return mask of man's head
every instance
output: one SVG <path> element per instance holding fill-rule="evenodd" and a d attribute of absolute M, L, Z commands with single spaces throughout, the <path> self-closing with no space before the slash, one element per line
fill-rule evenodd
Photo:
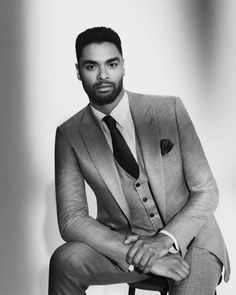
<path fill-rule="evenodd" d="M 124 62 L 122 55 L 121 42 L 119 36 L 112 29 L 103 27 L 97 27 L 86 30 L 77 36 L 76 43 L 76 52 L 78 64 L 77 65 L 77 72 L 78 78 L 82 81 L 83 87 L 89 98 L 92 105 L 99 106 L 107 105 L 118 102 L 123 93 Z"/>
<path fill-rule="evenodd" d="M 93 43 L 100 44 L 106 42 L 108 42 L 114 44 L 117 48 L 120 53 L 121 57 L 123 55 L 122 50 L 121 41 L 119 36 L 115 31 L 110 28 L 102 27 L 94 27 L 86 30 L 82 32 L 77 36 L 76 41 L 75 48 L 76 46 L 76 54 L 78 64 L 81 56 L 83 50 L 85 46 Z"/>

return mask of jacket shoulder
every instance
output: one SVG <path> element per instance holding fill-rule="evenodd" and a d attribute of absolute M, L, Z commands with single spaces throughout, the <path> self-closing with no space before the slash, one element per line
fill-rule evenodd
<path fill-rule="evenodd" d="M 180 100 L 181 99 L 177 96 L 169 95 L 160 95 L 146 94 L 142 94 L 131 92 L 127 92 L 131 99 L 141 102 L 146 103 L 154 107 L 163 108 L 176 106 L 176 101 Z"/>
<path fill-rule="evenodd" d="M 83 118 L 85 114 L 88 110 L 89 106 L 87 105 L 82 109 L 69 118 L 61 124 L 59 126 L 60 129 L 64 131 L 73 129 L 73 128 L 78 126 Z"/>

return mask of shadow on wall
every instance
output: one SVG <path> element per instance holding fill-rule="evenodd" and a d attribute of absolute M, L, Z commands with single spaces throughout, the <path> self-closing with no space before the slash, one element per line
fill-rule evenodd
<path fill-rule="evenodd" d="M 197 75 L 203 89 L 203 94 L 208 93 L 211 89 L 212 83 L 214 83 L 213 79 L 214 73 L 215 56 L 214 53 L 216 49 L 216 43 L 218 31 L 217 30 L 217 26 L 219 5 L 218 1 L 212 0 L 204 1 L 206 0 L 197 0 L 199 1 L 191 0 L 182 0 L 182 5 L 178 5 L 179 12 L 183 30 L 186 32 L 186 37 L 188 45 L 188 53 L 192 56 L 191 61 L 194 65 L 194 71 L 197 71 Z M 207 94 L 207 99 L 210 103 L 214 103 L 211 99 L 211 95 Z"/>
<path fill-rule="evenodd" d="M 30 281 L 34 274 L 34 270 L 33 263 L 30 258 L 31 248 L 28 241 L 27 222 L 27 206 L 33 199 L 34 193 L 33 189 L 35 180 L 33 170 L 28 158 L 28 148 L 26 132 L 24 99 L 25 95 L 24 65 L 24 25 L 23 20 L 22 1 L 17 1 L 9 0 L 0 2 L 0 33 L 1 37 L 0 54 L 0 118 L 1 139 L 0 152 L 0 161 L 1 165 L 0 180 L 0 196 L 1 200 L 0 213 L 0 231 L 1 235 L 0 250 L 0 294 L 9 295 L 33 295 Z"/>
<path fill-rule="evenodd" d="M 54 183 L 50 183 L 47 188 L 46 193 L 45 203 L 46 209 L 46 215 L 44 221 L 44 231 L 45 243 L 47 252 L 50 258 L 52 254 L 56 249 L 58 247 L 65 242 L 61 239 L 59 231 L 57 222 L 56 205 L 55 190 Z M 41 273 L 40 278 L 40 293 L 38 294 L 47 294 L 48 290 L 48 282 L 49 264 L 45 267 Z"/>

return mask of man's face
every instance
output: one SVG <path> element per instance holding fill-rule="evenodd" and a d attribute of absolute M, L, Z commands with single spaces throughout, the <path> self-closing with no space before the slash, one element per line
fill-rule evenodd
<path fill-rule="evenodd" d="M 123 59 L 116 46 L 112 43 L 108 42 L 105 42 L 100 44 L 94 43 L 88 45 L 83 48 L 82 54 L 79 61 L 78 68 L 78 78 L 82 81 L 83 87 L 89 98 L 91 103 L 100 106 L 109 104 L 113 102 L 118 96 L 121 92 L 123 88 L 124 64 Z"/>

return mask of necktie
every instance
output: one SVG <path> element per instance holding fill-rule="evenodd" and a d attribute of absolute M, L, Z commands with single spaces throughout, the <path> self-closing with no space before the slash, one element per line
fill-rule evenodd
<path fill-rule="evenodd" d="M 110 116 L 105 116 L 103 119 L 107 126 L 110 132 L 112 141 L 113 148 L 113 152 L 116 160 L 123 169 L 132 176 L 137 179 L 138 179 L 139 175 L 139 168 L 137 163 L 125 140 L 119 131 L 116 127 L 116 121 Z"/>

